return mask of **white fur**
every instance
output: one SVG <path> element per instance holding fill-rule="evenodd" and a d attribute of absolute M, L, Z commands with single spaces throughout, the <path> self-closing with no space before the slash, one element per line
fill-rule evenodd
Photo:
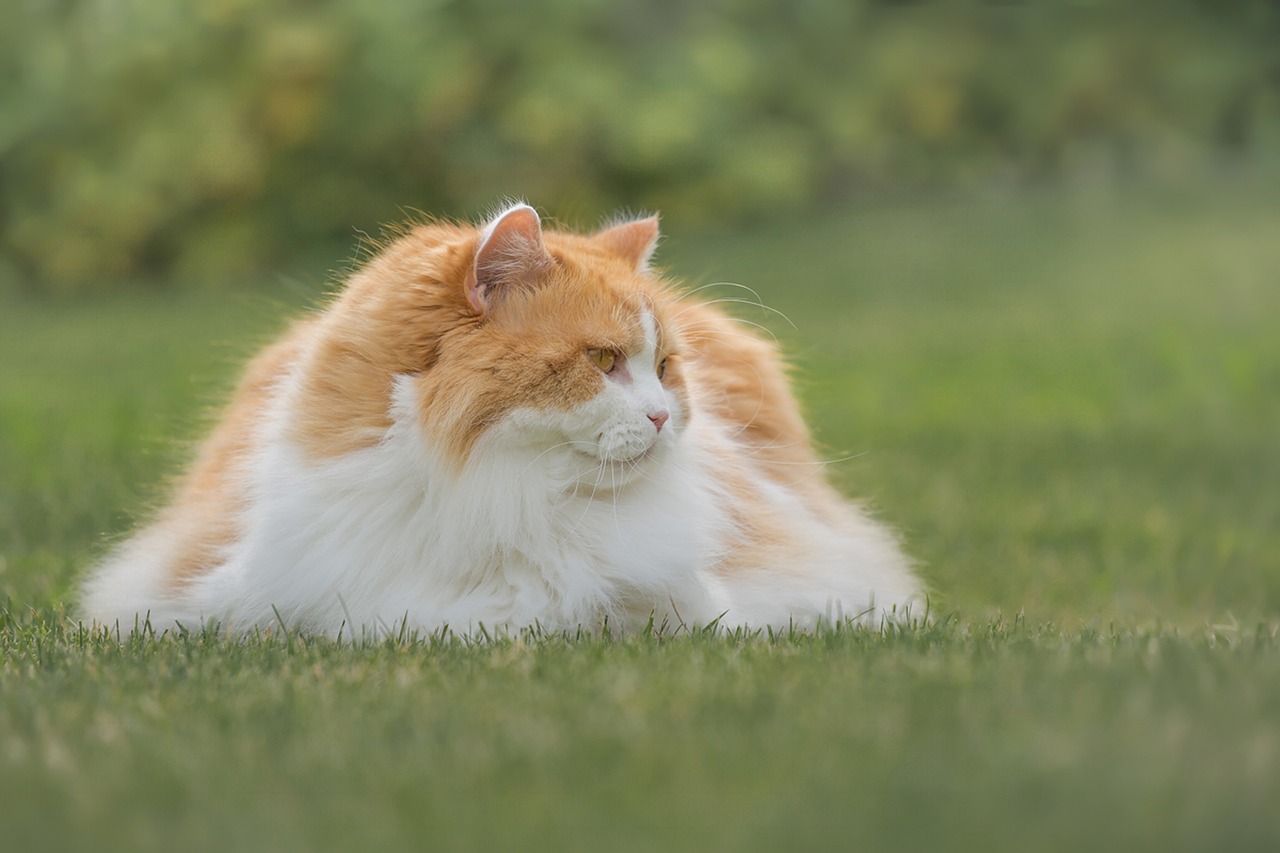
<path fill-rule="evenodd" d="M 84 610 L 95 622 L 127 630 L 148 617 L 157 631 L 178 623 L 194 628 L 214 621 L 233 633 L 283 622 L 290 628 L 351 636 L 399 629 L 474 631 L 538 625 L 548 629 L 637 628 L 651 618 L 670 627 L 705 625 L 721 617 L 721 625 L 813 627 L 819 620 L 859 616 L 870 623 L 920 605 L 920 591 L 891 535 L 859 514 L 837 527 L 816 517 L 792 491 L 758 476 L 769 502 L 795 532 L 796 552 L 787 564 L 721 574 L 715 570 L 736 534 L 726 494 L 710 467 L 717 448 L 753 464 L 734 441 L 731 427 L 703 415 L 690 421 L 656 378 L 654 321 L 647 319 L 645 347 L 627 357 L 628 382 L 608 380 L 598 397 L 569 414 L 518 410 L 481 435 L 461 474 L 455 474 L 422 433 L 413 376 L 397 377 L 392 407 L 393 425 L 379 445 L 328 461 L 309 461 L 286 437 L 297 376 L 283 380 L 259 426 L 240 538 L 217 567 L 176 591 L 164 577 L 175 534 L 160 525 L 143 530 L 97 568 L 85 588 Z M 671 415 L 665 428 L 657 431 L 649 416 L 661 408 Z"/>

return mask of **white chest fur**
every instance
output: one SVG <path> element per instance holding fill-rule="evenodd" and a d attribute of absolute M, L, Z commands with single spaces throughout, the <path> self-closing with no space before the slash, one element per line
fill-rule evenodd
<path fill-rule="evenodd" d="M 448 625 L 458 631 L 539 623 L 547 628 L 597 627 L 607 618 L 620 627 L 655 619 L 707 623 L 728 606 L 711 572 L 719 527 L 709 482 L 686 445 L 674 446 L 653 477 L 631 477 L 625 488 L 612 488 L 621 471 L 605 465 L 590 489 L 558 473 L 560 456 L 510 442 L 500 427 L 482 435 L 461 473 L 448 468 L 423 438 L 411 402 L 398 393 L 395 425 L 380 445 L 320 464 L 305 460 L 270 422 L 264 426 L 263 447 L 256 461 L 242 536 L 225 563 L 192 585 L 186 594 L 204 619 L 215 618 L 234 629 L 276 621 L 322 631 L 394 629 L 407 620 L 410 627 L 432 630 Z"/>

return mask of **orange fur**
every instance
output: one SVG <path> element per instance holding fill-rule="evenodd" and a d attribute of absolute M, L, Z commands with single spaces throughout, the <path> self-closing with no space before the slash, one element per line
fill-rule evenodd
<path fill-rule="evenodd" d="M 267 406 L 277 380 L 296 356 L 299 342 L 308 332 L 308 322 L 302 321 L 283 339 L 271 346 L 251 362 L 230 406 L 198 455 L 191 468 L 178 482 L 173 501 L 162 513 L 159 522 L 173 528 L 179 541 L 172 567 L 173 579 L 180 584 L 218 564 L 223 549 L 239 534 L 236 515 L 244 500 L 242 489 L 243 471 L 253 447 L 253 435 L 262 410 Z"/>
<path fill-rule="evenodd" d="M 413 228 L 375 256 L 322 312 L 295 325 L 284 338 L 252 362 L 234 400 L 159 520 L 182 540 L 170 573 L 175 584 L 184 584 L 216 563 L 221 549 L 236 536 L 235 511 L 245 501 L 241 471 L 248 462 L 254 430 L 288 376 L 296 384 L 286 433 L 304 454 L 319 461 L 377 444 L 391 424 L 390 408 L 394 376 L 413 376 L 426 434 L 462 466 L 482 431 L 515 407 L 571 408 L 596 395 L 604 379 L 582 354 L 591 346 L 636 351 L 642 331 L 636 318 L 641 306 L 654 312 L 661 354 L 669 357 L 664 385 L 699 417 L 713 416 L 733 425 L 739 441 L 775 482 L 799 488 L 813 511 L 829 519 L 842 512 L 840 500 L 826 482 L 775 348 L 713 306 L 684 297 L 642 268 L 657 236 L 655 220 L 593 237 L 550 230 L 542 235 L 552 263 L 542 286 L 503 293 L 488 311 L 478 310 L 464 287 L 482 235 L 473 227 L 434 223 Z M 740 499 L 736 519 L 743 533 L 743 547 L 722 562 L 721 571 L 768 564 L 770 549 L 784 548 L 789 540 L 783 522 L 774 519 L 736 459 L 719 459 L 729 490 Z"/>

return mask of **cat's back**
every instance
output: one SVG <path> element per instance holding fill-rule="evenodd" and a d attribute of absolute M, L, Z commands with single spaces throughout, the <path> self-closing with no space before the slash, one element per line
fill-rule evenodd
<path fill-rule="evenodd" d="M 738 442 L 746 444 L 754 458 L 766 464 L 766 471 L 792 481 L 797 470 L 788 466 L 811 466 L 819 464 L 803 417 L 792 390 L 787 367 L 776 346 L 763 338 L 751 327 L 731 317 L 714 305 L 687 300 L 679 310 L 683 336 L 692 353 L 695 368 L 692 372 L 701 406 L 732 427 Z"/>
<path fill-rule="evenodd" d="M 159 620 L 166 611 L 168 600 L 179 590 L 220 564 L 241 532 L 240 514 L 249 501 L 248 481 L 263 424 L 283 392 L 304 348 L 315 335 L 315 319 L 304 318 L 291 325 L 288 330 L 249 362 L 230 401 L 186 472 L 175 482 L 169 501 L 150 522 L 118 547 L 93 569 L 82 594 L 82 606 L 104 624 L 138 613 L 150 613 Z"/>

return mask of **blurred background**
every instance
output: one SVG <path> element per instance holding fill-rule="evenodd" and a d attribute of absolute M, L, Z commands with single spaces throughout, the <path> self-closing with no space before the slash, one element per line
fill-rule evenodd
<path fill-rule="evenodd" d="M 443 0 L 260 2 L 256 0 L 14 0 L 0 27 L 0 279 L 10 290 L 67 294 L 138 285 L 229 284 L 249 274 L 293 268 L 416 210 L 473 217 L 506 196 L 522 196 L 558 216 L 589 225 L 618 207 L 663 211 L 670 231 L 765 220 L 836 208 L 885 193 L 1174 178 L 1280 150 L 1280 5 L 1270 0 L 1211 3 L 1106 0 L 1061 4 L 878 0 L 683 2 L 450 2 Z"/>
<path fill-rule="evenodd" d="M 1280 836 L 1280 332 L 1280 0 L 991 0 L 546 0 L 4 0 L 0 7 L 0 834 L 2 849 L 283 849 L 542 849 L 756 849 L 877 847 L 1003 850 L 1277 850 Z M 566 224 L 590 228 L 621 208 L 664 214 L 658 264 L 780 340 L 832 480 L 897 529 L 930 589 L 936 630 L 791 642 L 339 647 L 295 641 L 96 643 L 76 628 L 76 588 L 87 567 L 155 506 L 223 405 L 246 358 L 336 286 L 365 236 L 422 212 L 473 219 L 513 195 Z"/>
<path fill-rule="evenodd" d="M 0 20 L 0 600 L 65 605 L 83 568 L 163 494 L 252 351 L 339 281 L 365 236 L 420 213 L 475 219 L 504 197 L 524 197 L 561 223 L 590 228 L 617 210 L 661 211 L 666 238 L 658 260 L 690 285 L 746 284 L 774 311 L 750 307 L 756 296 L 733 285 L 703 291 L 780 338 L 834 479 L 900 529 L 941 607 L 970 617 L 1024 611 L 1045 619 L 1158 619 L 1190 624 L 1280 614 L 1280 204 L 1280 3 L 1105 0 L 1059 4 L 865 0 L 586 2 L 14 0 Z"/>

